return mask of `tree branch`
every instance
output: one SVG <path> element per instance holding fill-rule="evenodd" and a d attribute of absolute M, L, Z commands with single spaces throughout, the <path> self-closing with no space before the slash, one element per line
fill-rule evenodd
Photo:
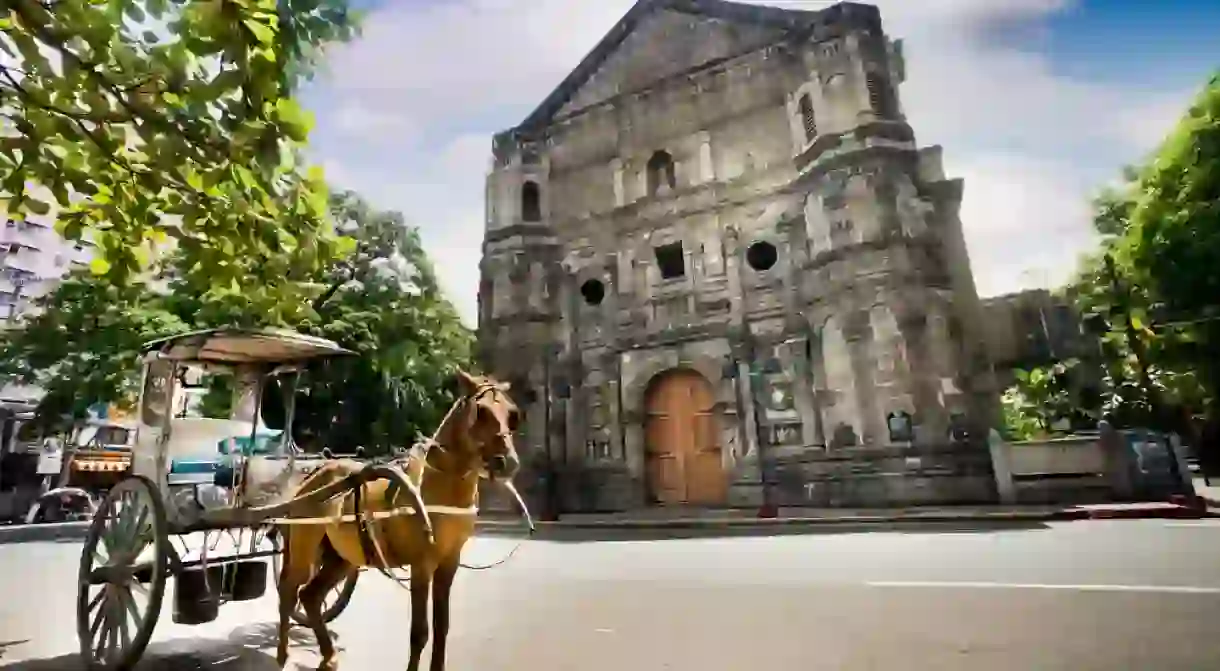
<path fill-rule="evenodd" d="M 65 59 L 72 61 L 93 80 L 111 93 L 119 104 L 139 119 L 166 132 L 181 134 L 201 154 L 212 154 L 211 159 L 221 162 L 228 160 L 228 149 L 221 145 L 214 145 L 214 139 L 199 136 L 184 124 L 176 124 L 151 110 L 126 98 L 124 89 L 99 71 L 100 64 L 85 59 L 68 46 L 68 39 L 58 35 L 54 30 L 39 22 L 31 12 L 31 6 L 46 10 L 33 0 L 17 0 L 11 3 L 11 9 L 22 19 L 22 23 L 42 42 L 57 52 Z"/>
<path fill-rule="evenodd" d="M 354 275 L 354 268 L 349 269 L 348 277 L 336 281 L 331 284 L 326 291 L 322 294 L 313 302 L 312 307 L 315 312 L 319 311 L 329 300 L 335 296 L 342 286 L 353 279 Z"/>

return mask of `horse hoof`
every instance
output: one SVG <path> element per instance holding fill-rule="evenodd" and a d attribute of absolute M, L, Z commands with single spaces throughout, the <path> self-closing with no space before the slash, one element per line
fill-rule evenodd
<path fill-rule="evenodd" d="M 330 660 L 328 661 L 324 661 L 318 666 L 316 671 L 337 671 L 338 667 L 337 660 Z"/>

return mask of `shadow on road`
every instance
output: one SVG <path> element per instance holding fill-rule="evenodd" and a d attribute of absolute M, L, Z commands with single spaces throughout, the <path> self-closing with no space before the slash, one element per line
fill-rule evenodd
<path fill-rule="evenodd" d="M 155 643 L 149 647 L 135 671 L 281 671 L 274 658 L 277 641 L 276 625 L 272 623 L 257 623 L 235 628 L 226 639 L 204 638 L 182 638 Z M 292 671 L 302 671 L 316 669 L 316 640 L 310 631 L 294 626 L 290 631 L 290 662 L 286 668 Z M 0 671 L 84 671 L 85 667 L 75 653 L 51 658 L 35 659 L 0 665 Z M 27 641 L 0 642 L 0 661 L 8 648 L 16 648 Z M 332 632 L 339 649 L 337 633 Z"/>
<path fill-rule="evenodd" d="M 533 540 L 569 543 L 621 542 L 711 538 L 765 537 L 800 535 L 816 535 L 882 533 L 921 534 L 968 534 L 1047 529 L 1050 525 L 1036 521 L 1011 520 L 995 521 L 976 520 L 966 521 L 932 521 L 914 520 L 909 522 L 838 522 L 834 523 L 725 526 L 714 527 L 686 526 L 650 527 L 633 528 L 613 526 L 543 527 L 533 536 Z M 520 538 L 521 534 L 516 531 L 480 530 L 478 535 L 493 538 Z"/>

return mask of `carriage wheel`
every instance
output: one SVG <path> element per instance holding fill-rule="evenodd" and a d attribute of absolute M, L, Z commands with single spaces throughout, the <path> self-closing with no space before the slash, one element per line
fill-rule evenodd
<path fill-rule="evenodd" d="M 160 613 L 167 579 L 167 560 L 169 552 L 168 528 L 164 506 L 155 486 L 147 478 L 132 476 L 123 480 L 110 490 L 95 514 L 84 546 L 79 569 L 77 615 L 77 626 L 82 658 L 90 670 L 130 670 L 139 660 L 148 644 Z"/>
<path fill-rule="evenodd" d="M 355 572 L 348 578 L 342 581 L 327 594 L 323 601 L 322 619 L 324 623 L 330 623 L 340 616 L 349 604 L 357 584 L 359 572 Z M 275 581 L 278 587 L 282 565 L 282 555 L 278 551 L 272 558 L 272 569 Z M 293 620 L 299 625 L 308 626 L 308 617 L 299 605 L 292 615 Z M 277 530 L 268 533 L 267 537 L 272 543 L 277 551 L 281 550 L 281 537 Z"/>

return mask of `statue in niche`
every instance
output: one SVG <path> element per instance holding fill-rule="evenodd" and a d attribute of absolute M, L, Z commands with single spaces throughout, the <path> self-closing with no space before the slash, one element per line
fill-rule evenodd
<path fill-rule="evenodd" d="M 799 426 L 788 424 L 776 424 L 772 428 L 770 445 L 777 446 L 796 444 L 800 442 L 800 435 Z"/>
<path fill-rule="evenodd" d="M 889 432 L 890 443 L 896 443 L 911 442 L 913 439 L 913 425 L 912 416 L 904 410 L 897 411 L 887 414 L 887 425 Z"/>
<path fill-rule="evenodd" d="M 857 434 L 852 426 L 844 422 L 840 422 L 836 427 L 833 434 L 831 442 L 831 446 L 835 448 L 856 446 L 859 442 Z"/>
<path fill-rule="evenodd" d="M 949 440 L 953 443 L 958 443 L 967 442 L 970 437 L 970 432 L 966 416 L 963 413 L 955 412 L 950 415 L 949 422 Z"/>
<path fill-rule="evenodd" d="M 768 397 L 768 409 L 771 410 L 781 412 L 792 410 L 794 406 L 791 384 L 786 381 L 773 381 L 770 385 L 770 391 Z"/>

